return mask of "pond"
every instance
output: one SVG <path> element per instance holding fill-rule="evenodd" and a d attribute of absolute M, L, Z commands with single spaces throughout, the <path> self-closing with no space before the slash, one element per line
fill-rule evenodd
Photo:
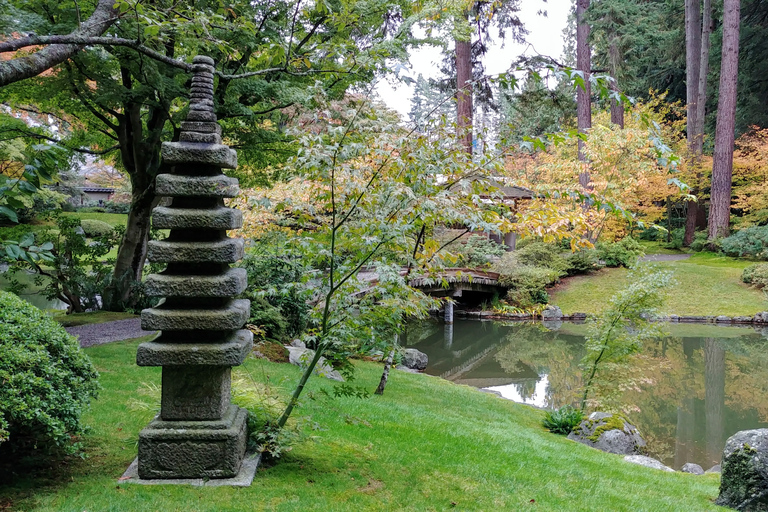
<path fill-rule="evenodd" d="M 30 286 L 24 291 L 28 293 L 18 295 L 23 299 L 42 310 L 55 309 L 66 309 L 66 304 L 58 299 L 50 300 L 40 293 L 40 287 L 34 284 L 34 275 L 22 272 L 16 274 L 16 279 L 21 282 Z M 4 267 L 0 267 L 0 290 L 8 290 L 8 281 L 3 275 Z"/>
<path fill-rule="evenodd" d="M 610 372 L 613 395 L 604 398 L 621 410 L 640 430 L 648 444 L 650 455 L 678 470 L 687 462 L 694 462 L 706 469 L 719 463 L 726 438 L 740 430 L 768 427 L 768 330 L 691 324 L 668 324 L 665 328 L 669 336 L 645 344 L 630 366 Z M 549 329 L 538 323 L 458 320 L 453 326 L 431 321 L 410 325 L 405 336 L 406 344 L 427 354 L 430 362 L 425 372 L 458 383 L 493 391 L 508 399 L 542 408 L 556 408 L 566 404 L 578 405 L 583 389 L 579 364 L 585 353 L 584 342 L 587 326 L 566 322 Z"/>

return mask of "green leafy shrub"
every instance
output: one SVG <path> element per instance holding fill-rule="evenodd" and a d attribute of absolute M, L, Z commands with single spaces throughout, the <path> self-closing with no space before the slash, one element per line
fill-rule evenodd
<path fill-rule="evenodd" d="M 274 340 L 285 340 L 288 328 L 288 321 L 281 313 L 280 309 L 269 303 L 264 296 L 254 295 L 250 300 L 250 314 L 248 322 L 261 328 L 264 332 L 264 338 Z"/>
<path fill-rule="evenodd" d="M 265 248 L 271 244 L 283 244 L 280 240 L 263 241 L 239 263 L 248 272 L 248 288 L 244 295 L 252 301 L 250 323 L 258 326 L 265 330 L 265 336 L 270 339 L 283 340 L 289 337 L 299 336 L 305 329 L 308 321 L 310 308 L 308 302 L 310 292 L 303 282 L 306 269 L 299 258 L 290 257 L 289 251 L 282 251 L 280 256 L 266 253 Z M 260 306 L 264 311 L 258 311 Z"/>
<path fill-rule="evenodd" d="M 62 203 L 61 210 L 64 212 L 73 212 L 77 211 L 77 207 L 71 202 L 70 201 L 66 201 Z"/>
<path fill-rule="evenodd" d="M 31 272 L 35 275 L 34 284 L 43 287 L 42 294 L 49 300 L 58 299 L 68 305 L 68 312 L 81 312 L 98 309 L 100 304 L 98 298 L 111 277 L 112 269 L 110 265 L 105 265 L 102 261 L 106 255 L 119 241 L 121 234 L 119 230 L 114 230 L 108 235 L 96 238 L 92 241 L 88 241 L 80 229 L 80 219 L 72 217 L 58 217 L 57 222 L 58 231 L 50 230 L 35 234 L 28 233 L 18 241 L 18 245 L 6 244 L 7 259 L 11 260 L 10 269 L 3 274 L 10 283 L 13 290 L 19 294 L 25 287 L 14 276 L 19 272 Z M 42 249 L 46 254 L 38 254 L 33 248 Z"/>
<path fill-rule="evenodd" d="M 744 269 L 741 278 L 744 283 L 753 285 L 760 288 L 768 287 L 768 263 L 760 263 L 752 265 Z"/>
<path fill-rule="evenodd" d="M 553 433 L 563 435 L 567 435 L 583 421 L 583 412 L 569 405 L 566 405 L 557 409 L 546 411 L 542 424 L 546 429 Z"/>
<path fill-rule="evenodd" d="M 631 267 L 637 262 L 638 258 L 644 254 L 642 246 L 631 237 L 628 236 L 618 242 L 608 243 L 597 243 L 598 257 L 605 262 L 605 265 L 609 267 Z"/>
<path fill-rule="evenodd" d="M 500 275 L 499 280 L 500 284 L 509 288 L 506 299 L 516 307 L 527 308 L 537 304 L 546 304 L 550 300 L 546 288 L 557 282 L 561 276 L 560 272 L 547 268 L 528 265 L 515 265 Z"/>
<path fill-rule="evenodd" d="M 82 228 L 85 234 L 88 238 L 95 238 L 110 235 L 114 230 L 113 226 L 103 221 L 92 219 L 82 219 L 80 222 Z"/>
<path fill-rule="evenodd" d="M 666 248 L 672 249 L 679 250 L 683 249 L 684 245 L 684 240 L 685 228 L 678 228 L 669 232 L 669 236 L 665 236 L 657 241 L 662 242 L 662 246 Z"/>
<path fill-rule="evenodd" d="M 21 202 L 25 205 L 21 208 L 17 209 L 18 221 L 24 223 L 28 223 L 41 214 L 61 209 L 62 205 L 67 200 L 67 196 L 58 192 L 44 188 L 40 188 L 37 192 L 30 196 L 22 198 Z"/>
<path fill-rule="evenodd" d="M 557 246 L 541 242 L 533 242 L 520 249 L 515 252 L 515 257 L 518 262 L 523 265 L 543 267 L 556 271 L 563 275 L 567 273 L 569 265 L 566 259 L 562 255 L 562 250 Z"/>
<path fill-rule="evenodd" d="M 478 235 L 471 235 L 466 243 L 458 245 L 457 250 L 453 251 L 459 256 L 461 265 L 473 268 L 488 266 L 493 260 L 502 256 L 506 253 L 506 247 L 486 237 Z"/>
<path fill-rule="evenodd" d="M 594 249 L 584 249 L 567 255 L 565 259 L 567 265 L 567 274 L 570 276 L 589 273 L 603 268 L 603 267 L 598 256 L 598 252 Z"/>
<path fill-rule="evenodd" d="M 696 252 L 700 252 L 706 249 L 708 245 L 708 235 L 706 231 L 699 231 L 694 234 L 694 239 L 689 247 L 692 251 Z M 714 244 L 717 247 L 720 243 L 719 238 Z"/>
<path fill-rule="evenodd" d="M 736 257 L 749 257 L 763 260 L 768 259 L 768 226 L 753 226 L 741 230 L 728 237 L 724 238 L 720 241 L 720 248 L 726 255 Z"/>
<path fill-rule="evenodd" d="M 72 436 L 80 435 L 84 428 L 79 419 L 91 400 L 97 396 L 98 375 L 87 356 L 80 350 L 78 342 L 53 320 L 44 315 L 41 311 L 12 294 L 0 291 L 0 392 L 0 459 L 7 453 L 24 453 L 34 448 L 48 450 L 61 449 L 67 452 L 77 451 L 78 446 L 72 444 Z"/>
<path fill-rule="evenodd" d="M 128 214 L 131 206 L 130 202 L 126 202 L 106 201 L 103 206 L 107 213 L 124 214 Z"/>

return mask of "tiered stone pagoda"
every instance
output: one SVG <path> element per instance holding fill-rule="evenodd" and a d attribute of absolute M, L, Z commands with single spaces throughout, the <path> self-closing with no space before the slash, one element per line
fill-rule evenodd
<path fill-rule="evenodd" d="M 249 317 L 249 301 L 233 299 L 246 288 L 246 271 L 229 266 L 243 256 L 243 239 L 227 238 L 226 231 L 241 228 L 242 213 L 224 206 L 223 199 L 238 194 L 238 180 L 223 175 L 221 170 L 237 168 L 236 152 L 221 143 L 221 132 L 213 108 L 213 59 L 197 55 L 194 59 L 189 114 L 181 126 L 180 142 L 163 143 L 162 157 L 172 168 L 171 174 L 160 174 L 156 180 L 156 195 L 173 198 L 170 206 L 154 208 L 152 220 L 154 228 L 171 230 L 166 240 L 150 242 L 147 256 L 150 261 L 167 263 L 167 269 L 146 279 L 147 294 L 165 298 L 157 307 L 141 311 L 142 329 L 162 331 L 157 338 L 138 347 L 137 362 L 141 366 L 162 366 L 162 393 L 160 414 L 139 434 L 138 474 L 140 479 L 215 479 L 236 477 L 240 469 L 246 448 L 246 411 L 230 403 L 231 367 L 242 363 L 252 348 L 252 333 L 241 329 Z"/>

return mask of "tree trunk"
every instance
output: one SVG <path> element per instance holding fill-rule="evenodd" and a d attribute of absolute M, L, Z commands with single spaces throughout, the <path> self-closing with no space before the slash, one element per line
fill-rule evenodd
<path fill-rule="evenodd" d="M 591 0 L 577 0 L 576 7 L 577 37 L 577 69 L 583 73 L 584 79 L 584 87 L 577 88 L 577 120 L 578 130 L 580 134 L 586 133 L 591 127 L 591 89 L 590 85 L 591 65 L 591 55 L 588 41 L 590 32 L 590 27 L 584 19 Z M 589 172 L 585 169 L 579 176 L 579 181 L 582 186 L 588 188 L 590 179 Z M 584 142 L 580 139 L 578 143 L 578 149 L 579 160 L 586 162 Z"/>
<path fill-rule="evenodd" d="M 715 339 L 707 338 L 704 346 L 705 372 L 705 413 L 706 435 L 706 450 L 710 465 L 720 463 L 724 442 L 724 413 L 725 377 L 725 351 Z"/>
<path fill-rule="evenodd" d="M 119 247 L 111 283 L 104 292 L 102 299 L 104 309 L 111 311 L 122 311 L 133 305 L 132 293 L 137 283 L 141 282 L 143 268 L 145 263 L 150 231 L 150 222 L 151 210 L 156 204 L 156 198 L 154 192 L 154 184 L 148 187 L 139 187 L 134 185 L 134 192 L 132 196 L 132 202 L 127 221 L 126 230 Z"/>
<path fill-rule="evenodd" d="M 397 344 L 395 344 L 390 351 L 385 361 L 384 369 L 378 386 L 374 393 L 378 395 L 383 395 L 388 379 L 389 372 L 391 368 L 395 353 Z"/>
<path fill-rule="evenodd" d="M 609 47 L 609 54 L 611 75 L 613 79 L 611 83 L 611 90 L 616 93 L 620 92 L 618 85 L 618 77 L 621 59 L 621 58 L 618 46 L 614 38 Z M 619 101 L 613 98 L 610 102 L 610 107 L 611 123 L 616 125 L 623 130 L 624 126 L 624 105 Z"/>
<path fill-rule="evenodd" d="M 701 12 L 699 0 L 685 0 L 686 67 L 687 120 L 687 143 L 689 155 L 689 164 L 693 170 L 698 166 L 700 153 L 695 150 L 696 142 L 698 138 L 696 132 L 699 96 L 698 91 L 698 83 L 700 72 L 701 44 Z M 686 201 L 686 221 L 683 245 L 688 246 L 693 242 L 697 210 L 695 201 Z"/>
<path fill-rule="evenodd" d="M 686 84 L 687 106 L 687 143 L 690 150 L 696 137 L 695 128 L 697 124 L 696 120 L 698 100 L 698 86 L 701 52 L 701 17 L 700 0 L 685 0 L 685 22 L 686 56 Z"/>
<path fill-rule="evenodd" d="M 36 76 L 53 67 L 67 60 L 84 47 L 80 45 L 67 45 L 57 44 L 48 46 L 29 55 L 6 60 L 0 60 L 0 87 L 28 78 Z M 71 34 L 77 36 L 98 36 L 104 33 L 118 18 L 118 12 L 114 0 L 100 0 L 89 18 L 80 25 L 80 27 Z"/>
<path fill-rule="evenodd" d="M 712 29 L 711 0 L 704 0 L 703 10 L 699 11 L 699 0 L 686 0 L 686 44 L 688 112 L 687 137 L 690 164 L 692 169 L 696 171 L 696 177 L 692 187 L 692 194 L 698 194 L 701 179 L 700 160 L 703 150 L 704 125 L 706 113 L 705 109 L 707 96 L 707 81 L 709 65 L 710 36 Z M 686 223 L 683 244 L 688 247 L 693 241 L 702 205 L 693 201 L 686 201 Z M 701 19 L 701 26 L 699 30 L 697 19 L 688 20 L 689 4 L 694 17 Z"/>
<path fill-rule="evenodd" d="M 707 95 L 707 82 L 709 67 L 709 62 L 711 34 L 713 28 L 711 0 L 704 0 L 702 15 L 702 30 L 700 46 L 700 60 L 696 108 L 697 106 L 695 133 L 697 134 L 696 147 L 697 154 L 702 155 L 705 118 L 706 111 L 705 111 Z"/>
<path fill-rule="evenodd" d="M 713 162 L 708 236 L 709 240 L 728 235 L 729 231 L 734 138 L 737 89 L 739 45 L 740 0 L 724 0 L 723 37 L 720 85 Z"/>
<path fill-rule="evenodd" d="M 457 137 L 467 153 L 472 154 L 473 144 L 473 133 L 472 78 L 471 41 L 465 41 L 455 40 L 455 50 L 457 81 L 456 85 L 457 91 Z"/>
<path fill-rule="evenodd" d="M 103 308 L 112 311 L 120 311 L 135 304 L 132 294 L 137 283 L 141 282 L 143 269 L 146 258 L 150 229 L 150 217 L 152 209 L 157 203 L 154 186 L 155 178 L 161 168 L 160 153 L 162 129 L 168 118 L 166 111 L 160 108 L 150 109 L 145 127 L 141 115 L 142 105 L 135 103 L 127 103 L 120 118 L 117 132 L 123 165 L 131 179 L 132 193 L 132 201 L 125 233 L 119 247 L 112 280 L 103 294 Z M 126 88 L 131 90 L 131 81 L 127 70 L 123 69 L 123 81 Z"/>

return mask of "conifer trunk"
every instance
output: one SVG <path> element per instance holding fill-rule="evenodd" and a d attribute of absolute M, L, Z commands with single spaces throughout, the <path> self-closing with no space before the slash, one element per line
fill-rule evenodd
<path fill-rule="evenodd" d="M 457 137 L 468 154 L 472 154 L 473 146 L 473 116 L 472 93 L 472 74 L 471 41 L 461 41 L 457 39 L 455 42 L 455 50 L 457 81 L 456 85 L 457 91 Z"/>
<path fill-rule="evenodd" d="M 577 88 L 577 124 L 579 133 L 586 133 L 591 127 L 591 89 L 590 85 L 591 65 L 591 54 L 588 41 L 591 27 L 585 21 L 586 12 L 590 4 L 590 0 L 577 0 L 576 5 L 577 39 L 577 67 L 584 75 L 584 87 Z M 579 176 L 579 181 L 583 188 L 588 188 L 590 179 L 589 172 L 585 169 Z M 578 144 L 579 161 L 586 162 L 584 142 L 579 139 Z"/>
<path fill-rule="evenodd" d="M 709 240 L 729 235 L 729 232 L 733 157 L 738 69 L 740 14 L 740 0 L 724 0 L 723 38 L 719 94 L 713 163 L 708 233 Z"/>

